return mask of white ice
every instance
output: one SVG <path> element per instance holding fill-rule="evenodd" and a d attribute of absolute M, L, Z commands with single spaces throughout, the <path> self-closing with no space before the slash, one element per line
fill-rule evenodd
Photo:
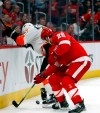
<path fill-rule="evenodd" d="M 79 87 L 80 93 L 84 99 L 84 100 L 86 107 L 86 111 L 81 112 L 84 113 L 100 113 L 100 78 L 92 78 L 94 79 L 83 80 L 79 82 L 77 86 Z M 64 111 L 60 110 L 54 110 L 51 108 L 42 108 L 42 105 L 40 104 L 36 104 L 36 100 L 39 100 L 41 103 L 41 99 L 40 96 L 38 96 L 33 98 L 32 98 L 28 100 L 24 100 L 20 105 L 18 108 L 16 108 L 12 105 L 3 109 L 0 109 L 0 113 L 68 113 L 68 111 L 64 110 L 66 111 L 62 110 Z M 74 106 L 70 99 L 68 98 L 70 97 L 66 97 L 70 105 L 71 110 L 73 107 L 74 109 Z"/>

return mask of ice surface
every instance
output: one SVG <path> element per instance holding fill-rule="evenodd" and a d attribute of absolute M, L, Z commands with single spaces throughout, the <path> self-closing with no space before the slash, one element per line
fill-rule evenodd
<path fill-rule="evenodd" d="M 83 80 L 79 82 L 77 86 L 79 87 L 80 93 L 84 99 L 86 107 L 86 111 L 82 112 L 83 113 L 100 113 L 100 78 L 92 78 L 94 79 Z M 42 105 L 40 104 L 36 104 L 36 100 L 39 100 L 41 102 L 40 96 L 38 96 L 33 98 L 32 98 L 28 100 L 23 101 L 19 107 L 17 108 L 16 108 L 12 105 L 6 108 L 2 109 L 0 109 L 0 113 L 68 113 L 67 111 L 63 110 L 64 111 L 60 110 L 54 110 L 50 108 L 42 108 Z M 70 105 L 70 108 L 74 108 L 74 106 L 67 94 L 66 93 L 66 97 Z"/>

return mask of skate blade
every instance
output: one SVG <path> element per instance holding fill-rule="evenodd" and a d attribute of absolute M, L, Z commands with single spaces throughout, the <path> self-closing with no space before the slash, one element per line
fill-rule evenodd
<path fill-rule="evenodd" d="M 81 112 L 87 111 L 87 109 L 85 107 Z M 68 112 L 72 110 L 73 109 L 69 109 Z M 79 111 L 79 113 L 80 113 L 80 112 Z"/>
<path fill-rule="evenodd" d="M 52 108 L 52 106 L 54 103 L 50 104 L 42 104 L 42 107 L 45 108 Z"/>
<path fill-rule="evenodd" d="M 69 111 L 71 109 L 68 107 L 66 108 L 60 108 L 60 110 L 64 110 L 65 112 L 65 110 Z"/>

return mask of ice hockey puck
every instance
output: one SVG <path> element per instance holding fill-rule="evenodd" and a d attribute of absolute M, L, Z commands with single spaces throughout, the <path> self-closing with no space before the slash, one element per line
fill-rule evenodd
<path fill-rule="evenodd" d="M 40 103 L 37 99 L 36 102 L 37 104 L 41 104 Z"/>

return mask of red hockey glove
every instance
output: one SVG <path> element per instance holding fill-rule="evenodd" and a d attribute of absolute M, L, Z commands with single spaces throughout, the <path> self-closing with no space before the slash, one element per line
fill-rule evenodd
<path fill-rule="evenodd" d="M 40 73 L 37 75 L 36 76 L 34 79 L 34 83 L 37 84 L 38 84 L 44 81 L 46 78 L 43 74 L 43 73 L 44 72 Z"/>

